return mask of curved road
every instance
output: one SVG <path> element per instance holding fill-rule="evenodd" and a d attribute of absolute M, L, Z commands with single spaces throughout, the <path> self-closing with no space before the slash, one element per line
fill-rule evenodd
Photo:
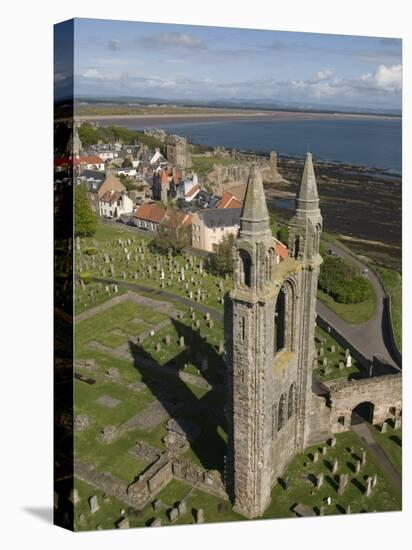
<path fill-rule="evenodd" d="M 360 324 L 354 324 L 346 322 L 319 300 L 317 302 L 317 313 L 340 332 L 361 351 L 364 355 L 372 360 L 375 355 L 380 356 L 387 364 L 399 369 L 394 356 L 389 336 L 388 316 L 385 310 L 385 303 L 386 295 L 377 274 L 366 265 L 342 248 L 334 244 L 325 243 L 332 252 L 342 257 L 357 267 L 362 271 L 366 269 L 368 270 L 365 275 L 372 284 L 377 300 L 376 310 L 374 316 L 367 322 Z"/>

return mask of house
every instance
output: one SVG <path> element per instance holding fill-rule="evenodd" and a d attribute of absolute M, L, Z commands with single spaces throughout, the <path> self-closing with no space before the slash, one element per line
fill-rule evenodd
<path fill-rule="evenodd" d="M 124 193 L 117 191 L 111 190 L 106 192 L 99 198 L 100 214 L 101 216 L 112 219 L 118 219 L 121 215 L 126 214 L 131 214 L 133 211 L 133 201 Z"/>
<path fill-rule="evenodd" d="M 185 178 L 179 181 L 177 189 L 176 197 L 182 199 L 189 201 L 193 200 L 197 194 L 200 190 L 200 186 L 198 182 L 198 177 L 195 173 L 189 178 Z M 192 188 L 196 188 L 196 190 L 192 192 Z"/>
<path fill-rule="evenodd" d="M 103 159 L 99 156 L 91 155 L 93 156 L 81 156 L 77 158 L 73 159 L 73 165 L 79 165 L 82 169 L 93 170 L 97 170 L 104 171 L 105 167 L 105 163 Z"/>
<path fill-rule="evenodd" d="M 216 206 L 216 208 L 220 209 L 231 208 L 237 209 L 242 207 L 242 201 L 241 201 L 233 194 L 228 191 L 225 191 Z"/>
<path fill-rule="evenodd" d="M 133 222 L 135 226 L 143 230 L 146 230 L 151 232 L 155 232 L 165 216 L 166 210 L 162 207 L 155 203 L 146 202 L 139 206 L 136 210 L 133 215 Z"/>
<path fill-rule="evenodd" d="M 166 228 L 170 228 L 172 230 L 178 230 L 183 227 L 190 227 L 192 224 L 192 219 L 193 217 L 191 213 L 176 209 L 168 208 L 166 211 L 165 217 L 163 218 L 162 223 Z"/>
<path fill-rule="evenodd" d="M 108 191 L 117 191 L 121 193 L 126 192 L 126 188 L 122 183 L 113 173 L 114 172 L 108 171 L 103 182 L 98 189 L 97 192 L 99 199 Z"/>
<path fill-rule="evenodd" d="M 209 252 L 216 252 L 219 245 L 224 237 L 230 234 L 236 235 L 240 225 L 240 219 L 241 209 L 228 208 L 226 209 L 207 209 L 195 212 L 192 218 L 192 247 Z"/>
<path fill-rule="evenodd" d="M 166 158 L 162 155 L 159 148 L 155 148 L 155 152 L 149 161 L 151 167 L 155 170 L 159 170 L 167 167 L 168 166 L 168 162 Z"/>
<path fill-rule="evenodd" d="M 82 184 L 86 187 L 90 204 L 93 210 L 98 214 L 100 213 L 99 199 L 98 194 L 98 190 L 101 186 L 107 175 L 103 172 L 98 170 L 83 170 L 79 175 L 76 180 L 77 184 Z"/>

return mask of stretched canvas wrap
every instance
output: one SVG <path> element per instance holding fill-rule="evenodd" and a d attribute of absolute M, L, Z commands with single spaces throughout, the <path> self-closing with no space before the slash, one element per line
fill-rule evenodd
<path fill-rule="evenodd" d="M 401 353 L 401 39 L 84 19 L 75 19 L 55 25 L 54 167 L 55 227 L 55 524 L 74 530 L 117 529 L 400 510 L 402 430 Z"/>

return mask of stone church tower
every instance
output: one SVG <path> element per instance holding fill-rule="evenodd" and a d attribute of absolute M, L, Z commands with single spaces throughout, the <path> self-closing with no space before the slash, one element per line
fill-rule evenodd
<path fill-rule="evenodd" d="M 271 233 L 261 174 L 255 165 L 251 170 L 245 196 L 239 233 L 234 248 L 234 271 L 233 288 L 227 298 L 225 306 L 225 333 L 227 357 L 227 394 L 228 450 L 226 460 L 226 476 L 227 489 L 236 511 L 248 517 L 261 516 L 271 501 L 271 490 L 293 456 L 304 449 L 310 440 L 310 432 L 312 368 L 315 356 L 314 335 L 317 280 L 321 261 L 319 246 L 322 222 L 311 154 L 308 153 L 296 202 L 295 213 L 289 225 L 289 257 L 282 262 L 276 252 L 276 242 Z"/>

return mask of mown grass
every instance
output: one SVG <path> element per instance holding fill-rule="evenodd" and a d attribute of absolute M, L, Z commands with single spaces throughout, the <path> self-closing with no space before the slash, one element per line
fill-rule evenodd
<path fill-rule="evenodd" d="M 399 349 L 401 350 L 402 346 L 402 275 L 397 271 L 381 267 L 378 267 L 377 270 L 382 280 L 387 293 L 391 296 L 391 311 L 392 321 L 396 342 Z"/>
<path fill-rule="evenodd" d="M 328 307 L 333 311 L 342 319 L 347 322 L 355 324 L 361 324 L 366 322 L 374 316 L 376 309 L 377 302 L 376 301 L 376 296 L 374 292 L 371 293 L 369 298 L 362 302 L 354 304 L 345 304 L 336 302 L 333 298 L 322 291 L 318 289 L 318 298 Z"/>

